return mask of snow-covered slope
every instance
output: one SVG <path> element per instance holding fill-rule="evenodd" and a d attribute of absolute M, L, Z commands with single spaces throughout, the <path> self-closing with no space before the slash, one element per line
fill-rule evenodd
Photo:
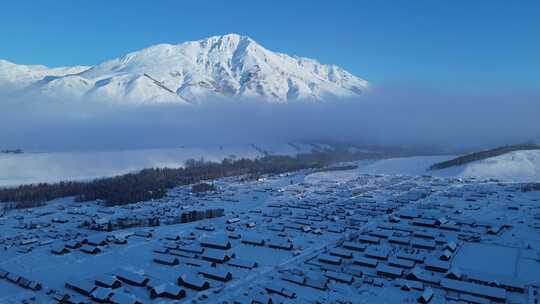
<path fill-rule="evenodd" d="M 503 181 L 518 182 L 523 182 L 540 181 L 540 150 L 530 150 L 528 151 L 517 151 L 460 166 L 453 167 L 441 170 L 428 170 L 429 166 L 438 162 L 448 160 L 453 158 L 453 156 L 427 156 L 389 159 L 372 162 L 363 162 L 358 170 L 362 173 L 379 174 L 425 175 L 429 175 L 447 177 L 472 177 L 480 179 L 488 179 L 495 178 Z"/>
<path fill-rule="evenodd" d="M 226 97 L 230 96 L 251 97 L 260 97 L 272 101 L 283 102 L 295 100 L 321 100 L 332 97 L 350 97 L 358 95 L 367 88 L 367 82 L 334 65 L 324 65 L 313 59 L 295 57 L 269 51 L 248 37 L 230 34 L 176 45 L 162 44 L 143 49 L 89 68 L 83 67 L 50 69 L 40 66 L 20 66 L 5 62 L 0 63 L 0 82 L 8 83 L 17 88 L 26 88 L 55 97 L 86 97 L 124 102 L 166 102 L 197 103 L 209 97 Z"/>
<path fill-rule="evenodd" d="M 13 88 L 14 90 L 24 88 L 45 78 L 46 77 L 58 77 L 83 72 L 91 67 L 84 66 L 66 67 L 50 68 L 40 65 L 18 65 L 5 60 L 0 60 L 0 85 Z"/>
<path fill-rule="evenodd" d="M 442 170 L 441 174 L 451 174 L 457 171 L 461 177 L 474 177 L 484 179 L 494 178 L 507 181 L 524 182 L 540 181 L 540 150 L 530 150 L 528 151 L 516 151 L 499 156 L 471 163 L 454 169 L 450 168 Z"/>

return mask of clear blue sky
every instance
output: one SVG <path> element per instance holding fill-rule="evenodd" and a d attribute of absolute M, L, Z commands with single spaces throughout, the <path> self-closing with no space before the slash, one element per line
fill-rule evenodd
<path fill-rule="evenodd" d="M 219 34 L 236 33 L 248 35 L 269 49 L 295 55 L 315 58 L 324 63 L 334 63 L 374 83 L 399 82 L 414 82 L 452 88 L 491 87 L 508 86 L 518 88 L 534 89 L 540 87 L 540 1 L 459 0 L 393 1 L 260 0 L 184 1 L 57 0 L 43 1 L 16 0 L 1 2 L 0 7 L 0 58 L 23 64 L 43 64 L 51 66 L 84 64 L 91 65 L 158 43 L 178 43 Z"/>

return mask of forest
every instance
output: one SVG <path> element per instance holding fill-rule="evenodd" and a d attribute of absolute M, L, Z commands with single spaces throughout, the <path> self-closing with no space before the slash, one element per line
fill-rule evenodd
<path fill-rule="evenodd" d="M 96 179 L 92 181 L 68 181 L 56 183 L 46 183 L 23 185 L 12 188 L 0 189 L 0 202 L 9 202 L 17 208 L 28 208 L 42 205 L 46 202 L 55 199 L 65 197 L 75 197 L 75 201 L 86 201 L 101 200 L 108 206 L 120 205 L 161 198 L 165 196 L 168 190 L 177 186 L 195 184 L 209 180 L 225 177 L 244 175 L 254 177 L 264 174 L 277 174 L 311 168 L 319 168 L 329 163 L 331 158 L 325 153 L 319 153 L 294 156 L 267 156 L 255 159 L 241 159 L 235 160 L 227 158 L 219 162 L 210 162 L 203 159 L 197 160 L 193 159 L 186 161 L 184 167 L 176 168 L 151 168 L 128 174 L 113 177 Z"/>

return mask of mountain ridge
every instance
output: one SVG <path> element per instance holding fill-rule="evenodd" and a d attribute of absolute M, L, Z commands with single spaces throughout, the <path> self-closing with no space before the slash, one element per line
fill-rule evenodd
<path fill-rule="evenodd" d="M 323 100 L 329 98 L 344 98 L 357 96 L 368 88 L 368 82 L 351 74 L 338 66 L 322 64 L 315 59 L 293 56 L 268 50 L 249 37 L 236 34 L 229 34 L 176 44 L 159 44 L 115 58 L 93 66 L 85 66 L 50 68 L 43 66 L 16 65 L 7 61 L 0 61 L 0 84 L 20 91 L 37 93 L 56 98 L 84 98 L 103 99 L 129 103 L 136 102 L 148 103 L 173 102 L 190 104 L 199 103 L 208 98 L 235 97 L 260 98 L 274 102 L 289 102 L 299 100 Z"/>

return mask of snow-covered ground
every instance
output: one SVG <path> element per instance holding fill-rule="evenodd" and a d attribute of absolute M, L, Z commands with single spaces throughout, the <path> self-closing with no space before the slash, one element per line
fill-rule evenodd
<path fill-rule="evenodd" d="M 524 182 L 531 181 L 540 181 L 540 150 L 532 150 L 528 151 L 518 151 L 472 163 L 452 169 L 441 170 L 441 174 L 456 175 L 466 177 L 474 177 L 484 179 L 495 178 L 506 181 Z"/>
<path fill-rule="evenodd" d="M 429 166 L 435 163 L 451 159 L 456 156 L 426 156 L 388 159 L 377 161 L 361 162 L 358 171 L 359 173 L 397 175 L 429 175 L 443 177 L 472 177 L 480 179 L 490 179 L 492 178 L 510 182 L 527 182 L 540 180 L 540 150 L 532 150 L 528 151 L 518 151 L 491 158 L 441 170 L 428 170 Z"/>

